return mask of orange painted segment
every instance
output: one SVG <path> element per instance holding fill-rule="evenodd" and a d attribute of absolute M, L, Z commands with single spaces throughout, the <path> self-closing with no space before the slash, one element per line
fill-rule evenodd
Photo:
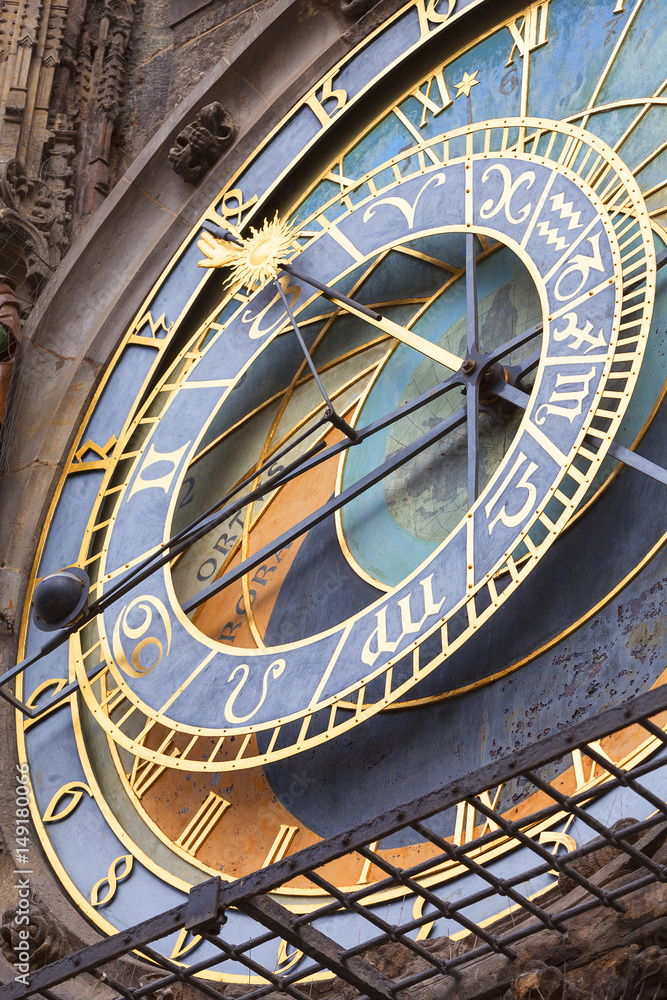
<path fill-rule="evenodd" d="M 333 458 L 298 477 L 284 486 L 269 503 L 249 535 L 249 555 L 257 551 L 328 501 L 334 491 L 339 458 Z M 257 644 L 249 625 L 241 581 L 237 581 L 205 603 L 195 621 L 197 627 L 206 635 L 241 648 L 255 648 Z M 253 618 L 260 635 L 264 635 L 280 589 L 307 535 L 303 535 L 285 548 L 278 551 L 248 575 L 248 585 Z M 341 432 L 332 428 L 325 439 L 328 446 L 339 441 L 344 437 Z M 225 573 L 241 563 L 242 558 L 240 549 L 225 569 Z M 346 419 L 351 416 L 351 412 L 344 415 Z"/>

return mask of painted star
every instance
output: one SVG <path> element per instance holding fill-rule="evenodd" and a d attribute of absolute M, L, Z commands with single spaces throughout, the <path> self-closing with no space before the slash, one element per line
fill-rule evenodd
<path fill-rule="evenodd" d="M 471 75 L 464 71 L 463 79 L 459 83 L 455 85 L 457 88 L 457 92 L 455 96 L 457 98 L 462 95 L 469 96 L 472 87 L 480 83 L 480 81 L 476 79 L 479 69 Z"/>

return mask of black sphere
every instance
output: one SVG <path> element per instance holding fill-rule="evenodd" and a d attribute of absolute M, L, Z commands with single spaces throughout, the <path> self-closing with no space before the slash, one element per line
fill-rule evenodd
<path fill-rule="evenodd" d="M 76 619 L 84 607 L 90 585 L 87 573 L 74 567 L 44 576 L 35 589 L 32 602 L 34 624 L 43 631 L 50 631 L 65 627 Z"/>

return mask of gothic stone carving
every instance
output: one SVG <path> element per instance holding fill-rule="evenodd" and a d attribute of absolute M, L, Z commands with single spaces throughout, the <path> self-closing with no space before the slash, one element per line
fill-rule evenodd
<path fill-rule="evenodd" d="M 168 157 L 174 169 L 187 183 L 197 184 L 205 172 L 214 164 L 224 149 L 232 144 L 236 133 L 236 126 L 231 118 L 219 102 L 215 102 L 202 108 L 196 120 L 185 127 L 177 136 L 174 144 L 169 152 Z"/>
<path fill-rule="evenodd" d="M 14 365 L 16 348 L 20 338 L 21 330 L 19 315 L 19 302 L 15 295 L 15 282 L 7 276 L 0 276 L 0 427 L 3 423 L 5 413 L 12 371 Z"/>
<path fill-rule="evenodd" d="M 7 163 L 0 177 L 0 217 L 3 229 L 17 237 L 21 247 L 21 262 L 24 268 L 29 293 L 34 293 L 55 268 L 67 243 L 66 231 L 69 217 L 63 202 L 58 200 L 48 184 L 39 178 L 30 177 L 20 160 L 13 158 Z"/>
<path fill-rule="evenodd" d="M 68 939 L 46 907 L 37 904 L 33 898 L 30 903 L 28 931 L 28 949 L 30 956 L 29 966 L 31 970 L 39 968 L 57 959 L 70 950 L 71 945 Z M 17 913 L 16 908 L 12 907 L 4 911 L 0 928 L 0 937 L 3 957 L 11 964 L 15 962 L 17 946 L 24 943 L 19 937 L 19 929 L 25 929 L 25 924 L 17 925 L 15 919 Z"/>
<path fill-rule="evenodd" d="M 341 12 L 346 16 L 352 18 L 359 18 L 377 4 L 379 0 L 340 0 L 340 4 Z"/>
<path fill-rule="evenodd" d="M 146 995 L 155 1000 L 182 1000 L 183 994 L 183 985 L 177 982 L 165 987 L 152 992 Z M 164 978 L 165 974 L 159 972 L 143 975 L 139 980 L 139 986 L 143 987 Z"/>

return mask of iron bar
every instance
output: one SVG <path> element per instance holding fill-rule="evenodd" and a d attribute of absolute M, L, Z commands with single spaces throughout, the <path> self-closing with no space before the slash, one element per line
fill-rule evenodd
<path fill-rule="evenodd" d="M 645 863 L 651 861 L 637 848 L 634 858 L 644 872 L 634 881 L 603 892 L 598 886 L 568 871 L 568 861 L 597 849 L 601 842 L 617 845 L 623 839 L 601 824 L 601 838 L 565 856 L 555 857 L 522 830 L 533 822 L 537 813 L 511 824 L 474 797 L 520 774 L 539 778 L 531 772 L 579 747 L 585 755 L 588 744 L 639 722 L 650 731 L 655 725 L 650 719 L 667 709 L 667 687 L 663 686 L 545 739 L 417 799 L 325 841 L 319 842 L 258 872 L 222 886 L 219 902 L 221 912 L 283 885 L 299 875 L 305 875 L 354 850 L 378 863 L 385 860 L 364 847 L 466 800 L 472 803 L 475 809 L 491 818 L 513 841 L 529 848 L 550 868 L 568 872 L 585 896 L 573 906 L 550 913 L 553 918 L 562 923 L 603 903 L 619 907 L 623 895 L 656 882 L 656 875 Z M 0 1000 L 17 1000 L 46 990 L 74 976 L 87 972 L 133 951 L 151 957 L 180 980 L 191 981 L 193 975 L 228 957 L 239 961 L 252 942 L 234 946 L 225 944 L 220 959 L 206 959 L 186 969 L 156 954 L 149 944 L 184 928 L 187 908 L 185 903 L 32 973 L 29 986 L 15 981 L 0 988 Z M 518 901 L 512 911 L 527 918 L 508 934 L 499 937 L 490 932 L 494 945 L 507 949 L 511 943 L 537 931 L 544 925 Z M 608 794 L 626 774 L 622 774 L 564 799 L 558 806 L 568 815 L 577 815 L 578 803 Z M 486 942 L 453 958 L 447 969 L 458 969 L 490 952 Z M 429 892 L 404 873 L 390 865 L 390 874 L 396 886 L 401 886 L 423 897 Z M 632 779 L 666 764 L 662 751 L 629 772 Z M 292 997 L 299 991 L 267 969 L 256 973 Z M 460 860 L 464 852 L 475 851 L 484 838 L 479 838 L 467 844 L 451 848 L 439 857 Z M 394 940 L 416 928 L 412 920 L 387 927 L 387 940 Z M 311 925 L 293 916 L 292 931 L 296 942 Z M 220 994 L 199 979 L 192 985 L 216 1000 Z M 450 905 L 450 920 L 458 919 L 453 909 L 469 904 L 471 896 Z M 635 825 L 634 830 L 656 826 L 651 817 Z M 513 885 L 514 878 L 499 882 L 499 890 L 504 892 Z M 425 915 L 433 920 L 444 902 L 437 897 L 439 906 Z M 317 920 L 326 903 L 310 914 L 310 922 Z M 556 800 L 552 786 L 546 786 L 546 792 Z M 581 816 L 589 824 L 591 817 L 586 813 Z M 656 823 L 665 823 L 661 812 Z M 665 742 L 665 734 L 658 730 L 661 741 Z M 438 858 L 430 858 L 430 864 L 438 864 Z"/>

